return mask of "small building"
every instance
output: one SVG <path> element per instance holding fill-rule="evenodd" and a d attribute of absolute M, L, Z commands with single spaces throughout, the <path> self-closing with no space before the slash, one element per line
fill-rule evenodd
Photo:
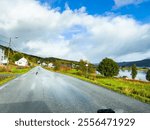
<path fill-rule="evenodd" d="M 37 65 L 38 64 L 42 63 L 39 61 L 41 60 L 37 61 Z"/>
<path fill-rule="evenodd" d="M 42 66 L 46 66 L 48 65 L 44 62 L 43 61 Z"/>
<path fill-rule="evenodd" d="M 5 54 L 5 48 L 4 47 L 0 45 L 0 64 L 4 64 L 3 65 L 8 63 L 8 59 Z"/>
<path fill-rule="evenodd" d="M 50 68 L 54 68 L 55 66 L 54 67 L 53 63 L 49 63 L 48 66 Z"/>
<path fill-rule="evenodd" d="M 19 66 L 28 66 L 28 62 L 27 59 L 25 59 L 24 57 L 22 58 L 17 61 L 15 61 L 15 64 Z"/>

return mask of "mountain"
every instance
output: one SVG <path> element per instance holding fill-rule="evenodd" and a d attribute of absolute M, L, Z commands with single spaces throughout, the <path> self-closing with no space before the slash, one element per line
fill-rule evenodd
<path fill-rule="evenodd" d="M 136 66 L 141 67 L 150 67 L 150 59 L 145 59 L 143 60 L 138 61 L 124 62 L 119 62 L 118 65 L 121 66 L 133 66 L 131 65 L 136 64 Z"/>

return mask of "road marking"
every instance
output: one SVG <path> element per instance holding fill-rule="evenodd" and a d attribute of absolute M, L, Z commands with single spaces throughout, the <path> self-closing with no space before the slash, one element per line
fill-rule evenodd
<path fill-rule="evenodd" d="M 34 90 L 36 85 L 35 84 L 34 82 L 31 87 L 31 90 Z"/>
<path fill-rule="evenodd" d="M 7 86 L 9 85 L 7 84 L 6 84 L 2 86 L 1 85 L 0 90 L 1 90 Z"/>
<path fill-rule="evenodd" d="M 17 80 L 19 80 L 20 77 L 13 79 L 10 81 L 1 86 L 0 89 L 1 90 L 13 82 Z"/>
<path fill-rule="evenodd" d="M 122 109 L 116 109 L 115 112 L 118 113 L 123 113 L 126 112 Z"/>

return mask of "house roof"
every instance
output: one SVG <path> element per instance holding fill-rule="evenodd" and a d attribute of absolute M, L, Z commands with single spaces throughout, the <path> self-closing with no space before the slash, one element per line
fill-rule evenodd
<path fill-rule="evenodd" d="M 23 62 L 27 62 L 27 59 L 23 57 L 17 61 Z"/>

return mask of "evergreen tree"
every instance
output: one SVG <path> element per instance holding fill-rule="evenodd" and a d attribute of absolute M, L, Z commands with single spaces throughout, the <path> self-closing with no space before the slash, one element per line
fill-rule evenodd
<path fill-rule="evenodd" d="M 146 77 L 147 80 L 150 81 L 150 68 L 147 72 Z"/>
<path fill-rule="evenodd" d="M 119 72 L 119 67 L 117 63 L 111 59 L 107 58 L 106 58 L 102 60 L 103 61 L 99 63 L 98 67 L 98 71 L 103 75 L 107 77 L 110 77 L 117 76 Z"/>
<path fill-rule="evenodd" d="M 135 63 L 133 66 L 132 64 L 131 73 L 132 79 L 136 79 L 135 78 L 137 74 L 137 69 Z"/>

